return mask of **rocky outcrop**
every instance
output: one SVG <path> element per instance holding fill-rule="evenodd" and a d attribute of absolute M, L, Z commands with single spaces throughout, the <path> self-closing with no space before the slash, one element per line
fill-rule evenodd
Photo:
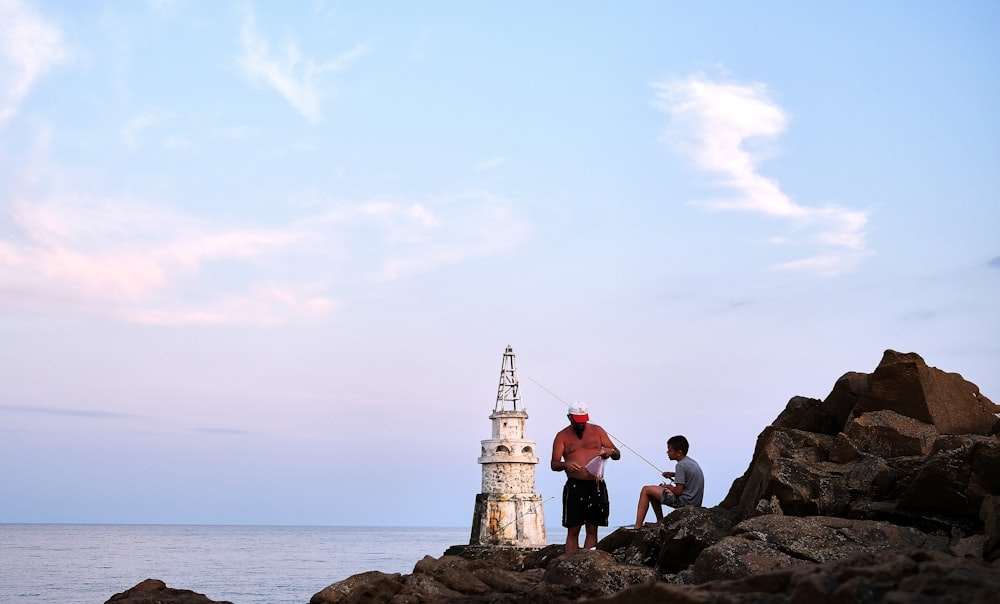
<path fill-rule="evenodd" d="M 133 587 L 121 593 L 113 595 L 105 604 L 232 604 L 231 602 L 211 600 L 204 595 L 190 590 L 168 588 L 163 581 L 156 579 L 146 579 Z"/>
<path fill-rule="evenodd" d="M 742 519 L 761 514 L 821 515 L 888 521 L 925 530 L 959 534 L 981 532 L 980 512 L 985 497 L 1000 492 L 1000 441 L 997 437 L 999 408 L 979 392 L 979 388 L 956 374 L 929 367 L 918 354 L 889 351 L 872 374 L 849 373 L 839 379 L 825 401 L 795 396 L 775 421 L 760 434 L 748 472 L 735 481 L 721 506 L 733 510 Z"/>
<path fill-rule="evenodd" d="M 509 550 L 495 558 L 474 552 L 471 559 L 455 555 L 445 555 L 438 559 L 426 557 L 416 564 L 412 574 L 406 575 L 371 572 L 360 574 L 326 588 L 313 596 L 309 604 L 345 604 L 349 602 L 392 602 L 400 604 L 427 602 L 490 602 L 501 603 L 568 602 L 610 595 L 632 585 L 655 581 L 659 577 L 655 569 L 640 565 L 621 564 L 607 551 L 587 550 L 571 556 L 560 556 L 551 560 L 543 569 L 537 563 L 548 555 L 543 552 L 529 552 L 511 566 L 517 551 Z"/>
<path fill-rule="evenodd" d="M 331 585 L 314 595 L 311 604 L 452 602 L 474 604 L 565 603 L 583 601 L 623 604 L 657 602 L 739 604 L 780 603 L 993 603 L 1000 589 L 1000 409 L 961 376 L 927 366 L 917 354 L 887 351 L 873 374 L 850 372 L 838 379 L 825 400 L 794 396 L 771 425 L 762 430 L 746 473 L 734 481 L 724 501 L 714 508 L 682 508 L 638 530 L 620 529 L 606 536 L 594 550 L 565 555 L 557 544 L 537 550 L 455 545 L 440 558 L 424 557 L 409 574 L 362 573 Z"/>
<path fill-rule="evenodd" d="M 729 580 L 712 581 L 696 585 L 656 582 L 630 588 L 609 597 L 591 600 L 595 604 L 647 604 L 654 602 L 677 604 L 774 604 L 869 603 L 922 604 L 943 603 L 966 604 L 991 604 L 996 602 L 1000 581 L 998 569 L 969 559 L 920 549 L 860 554 L 821 564 L 796 565 L 781 570 Z"/>

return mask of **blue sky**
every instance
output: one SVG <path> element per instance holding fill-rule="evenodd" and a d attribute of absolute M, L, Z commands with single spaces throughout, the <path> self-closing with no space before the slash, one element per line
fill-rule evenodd
<path fill-rule="evenodd" d="M 756 437 L 794 395 L 824 398 L 842 373 L 874 370 L 886 349 L 920 353 L 930 365 L 961 374 L 994 400 L 1000 398 L 1000 238 L 1000 121 L 1000 7 L 992 2 L 841 2 L 598 3 L 60 2 L 0 1 L 0 522 L 244 523 L 469 526 L 480 481 L 480 441 L 489 437 L 503 351 L 514 346 L 528 426 L 542 458 L 536 477 L 550 527 L 557 527 L 562 476 L 547 469 L 551 438 L 566 422 L 561 399 L 587 401 L 596 421 L 629 448 L 607 471 L 614 526 L 631 522 L 639 489 L 671 466 L 664 453 L 666 438 L 685 433 L 707 475 L 706 504 L 717 504 L 748 465 Z"/>

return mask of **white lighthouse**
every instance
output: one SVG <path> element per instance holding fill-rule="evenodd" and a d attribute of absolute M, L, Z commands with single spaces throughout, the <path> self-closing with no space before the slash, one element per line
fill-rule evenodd
<path fill-rule="evenodd" d="M 470 545 L 510 546 L 528 548 L 538 548 L 546 546 L 546 538 L 542 498 L 535 490 L 535 467 L 538 463 L 535 442 L 525 438 L 525 425 L 528 415 L 524 408 L 519 409 L 519 386 L 512 347 L 507 345 L 503 357 L 498 395 L 493 413 L 489 416 L 492 422 L 492 438 L 481 441 L 482 453 L 478 460 L 482 467 L 482 491 L 476 498 Z"/>

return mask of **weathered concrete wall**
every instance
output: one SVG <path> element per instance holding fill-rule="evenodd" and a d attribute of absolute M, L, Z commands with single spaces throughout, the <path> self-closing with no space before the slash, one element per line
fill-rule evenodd
<path fill-rule="evenodd" d="M 482 493 L 477 495 L 470 544 L 477 545 L 493 545 L 523 547 L 544 547 L 547 541 L 544 522 L 542 497 L 537 494 L 506 495 Z"/>

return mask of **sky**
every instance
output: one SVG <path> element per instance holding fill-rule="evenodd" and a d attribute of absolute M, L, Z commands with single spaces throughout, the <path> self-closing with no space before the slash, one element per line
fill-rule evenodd
<path fill-rule="evenodd" d="M 886 349 L 919 353 L 929 365 L 963 376 L 1000 403 L 1000 34 L 1000 4 L 993 2 L 469 2 L 0 1 L 0 522 L 470 526 L 481 483 L 480 442 L 490 437 L 504 349 L 513 347 L 529 438 L 538 444 L 537 486 L 552 542 L 559 542 L 562 475 L 549 470 L 552 438 L 566 423 L 565 402 L 583 401 L 624 451 L 606 470 L 614 527 L 632 523 L 641 485 L 659 483 L 668 436 L 684 434 L 706 475 L 705 505 L 717 505 L 749 464 L 756 438 L 795 395 L 823 399 L 847 371 L 873 372 Z"/>

